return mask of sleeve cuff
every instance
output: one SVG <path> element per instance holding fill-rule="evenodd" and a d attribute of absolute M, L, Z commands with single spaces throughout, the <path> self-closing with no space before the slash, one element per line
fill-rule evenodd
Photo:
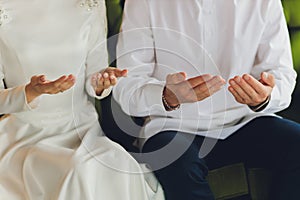
<path fill-rule="evenodd" d="M 94 97 L 99 100 L 100 100 L 108 96 L 111 92 L 113 87 L 112 86 L 107 89 L 103 90 L 102 94 L 99 96 L 95 94 L 95 96 Z"/>
<path fill-rule="evenodd" d="M 99 100 L 100 100 L 106 97 L 110 94 L 112 90 L 112 86 L 107 89 L 103 90 L 102 94 L 99 97 L 96 93 L 92 85 L 91 84 L 91 76 L 89 76 L 86 82 L 86 90 L 89 96 L 90 96 Z"/>
<path fill-rule="evenodd" d="M 163 104 L 162 97 L 163 92 L 164 88 L 164 83 L 162 84 L 150 84 L 145 86 L 146 104 L 147 107 L 150 107 L 156 105 L 157 107 L 157 105 L 164 109 L 165 109 Z"/>
<path fill-rule="evenodd" d="M 280 102 L 285 102 L 289 100 L 287 100 L 281 101 L 287 97 L 281 97 L 280 91 L 278 87 L 279 86 L 275 86 L 270 96 L 268 104 L 264 107 L 263 111 L 266 112 L 270 112 L 274 113 L 279 111 L 283 109 L 281 108 L 287 107 Z"/>
<path fill-rule="evenodd" d="M 260 104 L 256 106 L 249 106 L 250 109 L 255 112 L 260 112 L 264 110 L 266 108 L 270 101 L 270 95 L 265 101 Z"/>

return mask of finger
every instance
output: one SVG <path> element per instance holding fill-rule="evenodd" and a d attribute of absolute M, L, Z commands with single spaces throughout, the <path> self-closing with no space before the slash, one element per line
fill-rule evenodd
<path fill-rule="evenodd" d="M 243 75 L 244 80 L 253 88 L 256 92 L 257 93 L 260 95 L 266 94 L 265 93 L 265 91 L 262 83 L 260 82 L 252 76 L 248 74 L 244 74 L 246 75 Z"/>
<path fill-rule="evenodd" d="M 116 85 L 117 81 L 117 79 L 114 75 L 109 77 L 110 79 L 111 86 L 112 84 L 113 86 Z"/>
<path fill-rule="evenodd" d="M 237 84 L 241 87 L 248 96 L 253 100 L 257 99 L 259 95 L 253 87 L 252 89 L 252 86 L 246 82 L 247 77 L 248 76 L 244 75 L 243 76 Z"/>
<path fill-rule="evenodd" d="M 106 73 L 110 74 L 108 75 L 111 76 L 113 75 L 117 77 L 121 77 L 126 76 L 128 71 L 127 69 L 122 69 L 124 70 L 114 67 L 108 67 L 100 72 L 103 74 Z"/>
<path fill-rule="evenodd" d="M 126 77 L 128 73 L 128 71 L 129 70 L 125 69 L 121 71 L 121 76 L 118 77 Z"/>
<path fill-rule="evenodd" d="M 104 78 L 102 74 L 101 73 L 97 73 L 96 80 L 96 87 L 102 87 L 103 85 Z"/>
<path fill-rule="evenodd" d="M 67 82 L 67 84 L 66 82 L 58 92 L 63 92 L 67 90 L 68 90 L 74 86 L 75 82 Z"/>
<path fill-rule="evenodd" d="M 65 74 L 64 76 L 62 76 L 59 78 L 51 82 L 53 85 L 53 87 L 58 88 L 59 88 L 62 83 L 68 78 Z"/>
<path fill-rule="evenodd" d="M 65 81 L 60 85 L 59 92 L 61 92 L 65 91 L 69 89 L 73 86 L 74 86 L 75 82 L 75 77 L 73 75 L 69 75 Z"/>
<path fill-rule="evenodd" d="M 228 89 L 230 92 L 234 97 L 236 101 L 240 103 L 245 104 L 245 103 L 241 96 L 236 92 L 232 86 L 229 86 Z"/>
<path fill-rule="evenodd" d="M 210 96 L 221 89 L 226 83 L 224 79 L 219 76 L 214 76 L 214 77 L 207 81 L 199 85 L 194 88 L 195 93 L 197 94 L 198 100 L 201 100 L 205 98 Z"/>
<path fill-rule="evenodd" d="M 103 76 L 100 72 L 98 73 L 97 73 L 92 76 L 92 80 L 91 80 L 93 88 L 96 90 L 100 89 L 98 88 L 103 89 L 104 80 Z"/>
<path fill-rule="evenodd" d="M 215 76 L 213 77 L 207 81 L 202 84 L 202 85 L 206 85 L 206 86 L 208 89 L 214 86 L 219 86 L 217 85 L 222 86 L 227 83 L 226 82 L 221 76 Z"/>
<path fill-rule="evenodd" d="M 76 79 L 76 77 L 72 74 L 71 73 L 68 77 L 68 79 L 73 80 L 75 81 Z"/>
<path fill-rule="evenodd" d="M 96 83 L 94 87 L 95 90 L 103 90 L 104 86 L 104 79 L 102 75 L 100 74 L 101 75 L 97 76 L 96 81 Z"/>
<path fill-rule="evenodd" d="M 192 88 L 193 88 L 199 85 L 204 83 L 209 80 L 212 79 L 212 75 L 209 74 L 205 74 L 203 75 L 191 78 L 187 80 L 189 83 L 191 87 Z"/>
<path fill-rule="evenodd" d="M 108 73 L 104 73 L 103 76 L 104 82 L 103 80 L 103 85 L 104 89 L 106 89 L 110 87 L 111 85 L 109 77 L 109 74 Z"/>
<path fill-rule="evenodd" d="M 275 85 L 275 79 L 274 75 L 266 72 L 262 72 L 264 73 L 261 73 L 261 79 L 263 82 L 263 84 L 267 85 L 273 88 Z"/>
<path fill-rule="evenodd" d="M 221 90 L 226 83 L 226 81 L 219 76 L 218 76 L 216 77 L 215 77 L 209 81 L 208 86 L 209 84 L 209 89 L 208 87 L 210 95 L 210 96 L 217 92 L 217 91 Z"/>
<path fill-rule="evenodd" d="M 97 79 L 96 84 L 96 86 L 94 88 L 95 91 L 97 96 L 101 95 L 102 91 L 105 89 L 104 86 L 104 81 L 105 79 L 101 73 L 100 72 L 97 76 L 96 81 Z"/>
<path fill-rule="evenodd" d="M 36 85 L 39 84 L 41 76 L 32 76 L 30 82 L 32 85 Z"/>
<path fill-rule="evenodd" d="M 101 74 L 99 73 L 96 73 L 92 75 L 91 80 L 91 84 L 94 89 L 97 88 L 98 76 L 98 74 Z"/>
<path fill-rule="evenodd" d="M 251 99 L 250 97 L 239 84 L 241 80 L 241 77 L 237 76 L 235 78 L 230 80 L 229 83 L 232 88 L 236 91 L 243 100 L 245 103 L 250 101 Z"/>
<path fill-rule="evenodd" d="M 248 105 L 253 106 L 259 105 L 261 103 L 266 100 L 266 98 L 269 96 L 268 91 L 270 90 L 266 89 L 266 85 L 265 87 L 260 81 L 258 81 L 259 85 L 262 89 L 260 93 L 257 93 L 256 90 L 249 85 L 252 89 L 251 91 L 250 89 L 246 91 L 247 90 L 243 89 L 247 92 L 251 99 L 251 101 L 247 103 Z M 246 82 L 245 79 L 247 79 L 248 74 L 243 76 L 243 81 Z"/>
<path fill-rule="evenodd" d="M 166 77 L 167 84 L 177 84 L 184 81 L 186 78 L 186 73 L 184 72 L 178 72 L 180 73 L 176 73 L 167 75 L 167 79 Z"/>
<path fill-rule="evenodd" d="M 75 84 L 76 78 L 74 75 L 71 74 L 69 75 L 68 76 L 65 80 L 64 82 L 74 82 Z"/>
<path fill-rule="evenodd" d="M 42 91 L 43 89 L 43 93 L 51 94 L 55 94 L 59 92 L 61 88 L 60 88 L 62 83 L 67 79 L 67 76 L 63 75 L 65 76 L 63 76 L 59 78 L 54 81 L 50 81 L 45 83 L 42 85 L 41 86 Z"/>
<path fill-rule="evenodd" d="M 120 78 L 118 77 L 123 77 L 127 76 L 128 70 L 125 69 L 123 70 L 116 68 L 113 70 L 113 74 L 110 73 L 110 76 L 114 75 L 115 77 Z"/>

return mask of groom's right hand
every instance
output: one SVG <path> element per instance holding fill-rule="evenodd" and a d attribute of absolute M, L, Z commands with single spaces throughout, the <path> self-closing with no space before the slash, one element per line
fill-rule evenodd
<path fill-rule="evenodd" d="M 169 106 L 175 107 L 183 103 L 191 103 L 201 101 L 219 91 L 227 82 L 220 76 L 213 76 L 209 74 L 206 74 L 188 79 L 186 79 L 186 73 L 180 72 L 181 73 L 169 74 L 166 79 L 166 83 L 163 95 Z"/>

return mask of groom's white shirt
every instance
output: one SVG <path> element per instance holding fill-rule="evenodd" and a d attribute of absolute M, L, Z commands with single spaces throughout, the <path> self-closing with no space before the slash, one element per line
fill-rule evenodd
<path fill-rule="evenodd" d="M 269 115 L 284 109 L 290 104 L 292 91 L 295 85 L 296 74 L 293 68 L 288 31 L 280 0 L 131 0 L 127 0 L 124 13 L 122 28 L 118 45 L 118 67 L 129 69 L 128 77 L 120 79 L 113 93 L 115 98 L 127 114 L 135 116 L 151 116 L 142 131 L 141 136 L 147 138 L 164 130 L 177 130 L 189 133 L 224 139 L 251 120 L 258 116 Z M 220 75 L 227 81 L 234 76 L 248 73 L 259 79 L 261 72 L 265 71 L 274 74 L 276 78 L 276 86 L 273 90 L 269 104 L 262 112 L 256 113 L 251 110 L 245 105 L 237 103 L 226 87 L 212 96 L 197 103 L 182 104 L 180 109 L 169 112 L 165 111 L 162 101 L 162 94 L 167 74 L 175 73 L 185 71 L 189 78 L 204 74 Z"/>

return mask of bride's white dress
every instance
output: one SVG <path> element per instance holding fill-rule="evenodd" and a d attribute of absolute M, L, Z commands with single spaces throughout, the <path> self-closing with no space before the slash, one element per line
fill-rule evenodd
<path fill-rule="evenodd" d="M 150 184 L 146 181 L 139 164 L 122 148 L 105 137 L 98 123 L 98 119 L 94 106 L 88 99 L 88 95 L 96 97 L 90 84 L 90 75 L 107 66 L 107 56 L 105 40 L 106 32 L 106 25 L 104 0 L 97 1 L 59 0 L 0 0 L 0 79 L 4 80 L 8 89 L 4 89 L 4 85 L 1 80 L 0 91 L 0 113 L 5 115 L 0 120 L 0 200 L 7 200 L 53 200 L 57 199 L 68 200 L 136 200 L 163 199 L 163 193 L 159 184 L 155 181 Z M 43 95 L 30 104 L 26 103 L 24 88 L 32 76 L 44 74 L 51 80 L 56 79 L 63 75 L 74 74 L 76 78 L 76 84 L 72 89 L 56 95 Z M 106 90 L 102 96 L 97 98 L 104 98 L 110 91 Z"/>

